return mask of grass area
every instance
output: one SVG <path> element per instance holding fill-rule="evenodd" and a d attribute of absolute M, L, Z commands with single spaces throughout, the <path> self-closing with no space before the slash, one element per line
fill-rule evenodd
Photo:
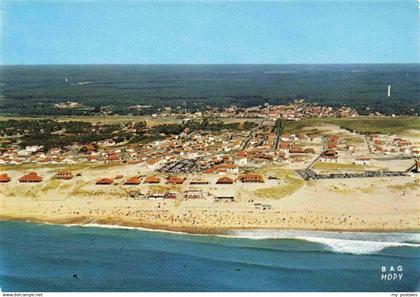
<path fill-rule="evenodd" d="M 94 198 L 98 196 L 113 197 L 123 198 L 128 197 L 128 194 L 129 190 L 114 187 L 116 186 L 114 185 L 102 185 L 98 186 L 95 186 L 98 188 L 94 190 L 83 189 L 82 187 L 78 187 L 73 190 L 70 194 L 69 196 L 83 196 L 87 197 Z"/>
<path fill-rule="evenodd" d="M 306 119 L 294 122 L 286 122 L 285 128 L 285 132 L 291 133 L 295 133 L 300 131 L 304 128 L 318 126 L 324 124 L 333 124 L 350 131 L 356 131 L 360 133 L 370 133 L 393 134 L 403 134 L 407 132 L 407 130 L 420 130 L 420 117 L 358 117 L 356 118 L 318 118 Z"/>
<path fill-rule="evenodd" d="M 37 116 L 32 117 L 24 116 L 0 116 L 0 121 L 15 120 L 43 120 L 47 119 L 54 120 L 61 122 L 77 121 L 93 123 L 97 123 L 100 122 L 106 124 L 120 124 L 130 122 L 135 122 L 146 121 L 148 125 L 166 124 L 171 123 L 175 123 L 179 122 L 179 119 L 173 118 L 154 118 L 150 116 L 125 116 L 120 115 L 116 116 Z"/>
<path fill-rule="evenodd" d="M 337 171 L 341 170 L 346 171 L 363 171 L 372 168 L 370 168 L 365 165 L 354 164 L 346 163 L 347 164 L 339 163 L 331 163 L 319 162 L 320 161 L 316 162 L 312 168 L 315 170 L 326 171 Z"/>
<path fill-rule="evenodd" d="M 92 163 L 82 162 L 84 163 L 70 164 L 47 164 L 31 163 L 27 164 L 9 165 L 0 165 L 0 172 L 9 170 L 26 171 L 41 169 L 46 169 L 46 168 L 59 171 L 59 170 L 78 171 L 88 169 L 99 170 L 121 166 L 121 164 L 103 163 Z"/>
<path fill-rule="evenodd" d="M 293 170 L 287 169 L 268 167 L 264 167 L 266 168 L 261 168 L 255 171 L 258 173 L 268 176 L 268 175 L 275 176 L 282 184 L 280 185 L 259 189 L 255 191 L 256 195 L 261 198 L 280 199 L 291 195 L 304 185 L 304 181 L 300 177 L 296 176 L 295 172 Z"/>
<path fill-rule="evenodd" d="M 418 190 L 420 187 L 420 179 L 416 179 L 416 180 L 409 182 L 406 183 L 402 185 L 392 185 L 386 186 L 390 189 L 396 191 L 413 190 Z"/>
<path fill-rule="evenodd" d="M 94 124 L 100 122 L 104 124 L 122 124 L 130 122 L 139 122 L 144 121 L 150 126 L 154 126 L 164 124 L 173 124 L 180 123 L 181 118 L 171 117 L 167 117 L 163 118 L 161 117 L 155 118 L 151 116 L 127 116 L 120 115 L 116 116 L 50 116 L 36 116 L 32 117 L 26 116 L 0 116 L 0 121 L 15 120 L 31 120 L 35 121 L 48 119 L 53 120 L 60 122 L 78 121 L 83 122 L 88 122 Z M 237 123 L 242 124 L 245 122 L 251 122 L 260 123 L 262 119 L 244 118 L 227 118 L 220 119 L 216 117 L 211 120 L 220 120 L 224 123 L 228 124 L 233 123 Z"/>
<path fill-rule="evenodd" d="M 45 181 L 41 190 L 41 192 L 45 192 L 44 193 L 54 190 L 55 190 L 59 188 L 61 184 L 60 180 L 52 179 L 51 180 Z"/>
<path fill-rule="evenodd" d="M 357 190 L 361 191 L 361 192 L 366 194 L 373 193 L 375 192 L 375 188 L 370 187 L 366 187 L 364 188 L 360 188 Z"/>
<path fill-rule="evenodd" d="M 29 163 L 29 164 L 7 165 L 0 165 L 0 171 L 13 170 L 22 171 L 26 171 L 40 169 L 46 169 L 44 168 L 61 170 L 65 169 L 70 171 L 77 170 L 81 170 L 89 167 L 89 165 L 85 163 L 73 164 L 74 165 L 62 164 L 43 164 Z"/>
<path fill-rule="evenodd" d="M 83 196 L 92 198 L 100 196 L 111 196 L 124 197 L 128 195 L 125 190 L 116 189 L 114 185 L 101 185 L 95 186 L 95 189 L 84 189 L 83 187 L 89 184 L 88 182 L 78 181 L 77 181 L 75 186 L 73 190 L 71 192 L 69 196 Z"/>
<path fill-rule="evenodd" d="M 296 133 L 301 132 L 303 128 L 319 126 L 325 124 L 333 124 L 350 131 L 356 131 L 362 133 L 400 134 L 407 133 L 407 130 L 411 130 L 416 131 L 420 130 L 420 118 L 409 116 L 391 117 L 368 117 L 346 118 L 315 118 L 305 119 L 298 121 L 287 121 L 285 125 L 285 132 L 290 133 Z M 10 119 L 19 120 L 35 120 L 50 119 L 62 122 L 71 121 L 80 121 L 94 123 L 101 122 L 107 124 L 133 122 L 146 121 L 148 125 L 152 126 L 162 124 L 176 123 L 181 120 L 173 117 L 165 118 L 154 118 L 150 116 L 125 116 L 119 115 L 117 116 L 42 116 L 38 117 L 18 116 L 0 116 L 0 121 L 5 121 Z M 228 123 L 251 121 L 257 121 L 254 119 L 223 119 L 223 122 Z"/>
<path fill-rule="evenodd" d="M 351 138 L 347 137 L 343 139 L 348 143 L 346 144 L 352 145 L 356 145 L 363 144 L 365 142 L 363 138 L 364 137 L 353 137 Z"/>

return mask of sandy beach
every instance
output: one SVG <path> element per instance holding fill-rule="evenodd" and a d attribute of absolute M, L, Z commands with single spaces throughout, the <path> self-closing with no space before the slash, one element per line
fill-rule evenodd
<path fill-rule="evenodd" d="M 234 187 L 238 197 L 235 202 L 216 202 L 212 199 L 134 199 L 127 194 L 133 190 L 141 190 L 150 185 L 125 186 L 121 183 L 107 186 L 98 186 L 91 181 L 104 174 L 102 170 L 84 169 L 83 176 L 67 181 L 62 181 L 51 179 L 54 169 L 42 168 L 37 171 L 47 177 L 41 184 L 20 184 L 15 177 L 10 183 L 0 185 L 1 220 L 24 220 L 64 224 L 101 224 L 139 227 L 196 233 L 217 233 L 229 229 L 270 228 L 345 231 L 420 231 L 420 211 L 419 194 L 420 178 L 416 175 L 396 177 L 299 181 L 290 194 L 280 195 L 277 199 L 267 198 L 258 194 L 258 186 L 239 184 L 218 187 L 217 191 L 227 191 Z M 139 168 L 132 165 L 112 166 L 105 171 L 109 175 L 120 172 L 133 173 Z M 280 181 L 270 187 L 278 189 L 290 189 L 290 181 Z M 214 190 L 215 184 L 193 187 L 206 191 Z M 170 186 L 173 191 L 181 191 L 192 186 L 183 184 L 182 186 Z M 256 208 L 255 203 L 270 205 L 271 209 Z M 19 176 L 20 172 L 9 169 L 8 174 L 13 177 Z M 168 188 L 167 184 L 156 187 Z M 260 187 L 268 188 L 266 184 Z"/>

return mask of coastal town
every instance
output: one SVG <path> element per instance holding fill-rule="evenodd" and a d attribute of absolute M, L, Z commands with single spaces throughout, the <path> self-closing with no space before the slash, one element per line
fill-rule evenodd
<path fill-rule="evenodd" d="M 406 208 L 406 203 L 418 200 L 420 140 L 415 132 L 402 135 L 351 131 L 337 125 L 315 122 L 288 129 L 292 123 L 300 123 L 305 120 L 329 118 L 359 119 L 357 112 L 347 108 L 336 109 L 297 102 L 286 106 L 264 106 L 248 108 L 238 112 L 238 108 L 230 107 L 220 113 L 212 110 L 199 114 L 167 114 L 152 115 L 144 121 L 122 121 L 114 124 L 99 120 L 93 123 L 73 121 L 39 120 L 33 128 L 30 121 L 22 123 L 15 118 L 2 122 L 0 156 L 0 186 L 4 217 L 13 217 L 23 213 L 28 217 L 50 216 L 62 219 L 64 214 L 73 220 L 124 222 L 124 218 L 130 221 L 123 224 L 182 229 L 188 228 L 237 227 L 287 227 L 308 228 L 309 217 L 314 216 L 311 229 L 334 228 L 333 220 L 321 219 L 320 213 L 331 210 L 327 200 L 345 196 L 339 209 L 348 204 L 357 205 L 351 197 L 375 197 L 381 194 L 376 191 L 397 192 L 407 201 L 397 206 Z M 365 214 L 359 217 L 340 219 L 344 229 L 359 229 L 370 220 L 373 229 L 393 228 L 387 214 L 380 219 Z M 418 212 L 411 208 L 406 220 L 401 221 L 399 228 L 409 229 L 419 222 Z M 314 207 L 315 201 L 302 202 L 312 190 L 312 198 L 320 196 L 324 198 L 325 205 Z M 169 116 L 171 121 L 155 121 Z M 285 213 L 293 215 L 286 220 Z M 375 189 L 374 184 L 384 186 Z M 49 136 L 43 140 L 45 132 Z"/>

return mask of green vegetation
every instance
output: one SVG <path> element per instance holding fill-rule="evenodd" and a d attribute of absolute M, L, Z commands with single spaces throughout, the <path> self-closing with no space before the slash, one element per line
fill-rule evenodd
<path fill-rule="evenodd" d="M 400 191 L 412 190 L 416 190 L 420 189 L 420 179 L 416 179 L 416 180 L 400 185 L 392 185 L 386 186 L 389 188 L 395 191 L 402 192 Z"/>
<path fill-rule="evenodd" d="M 235 105 L 241 108 L 269 104 L 283 104 L 302 98 L 308 102 L 337 107 L 348 106 L 357 109 L 359 113 L 365 115 L 376 111 L 388 115 L 395 114 L 414 115 L 420 113 L 418 101 L 419 87 L 419 64 L 395 64 L 383 65 L 374 65 L 177 65 L 87 65 L 1 66 L 0 71 L 0 82 L 2 86 L 0 101 L 0 114 L 27 115 L 43 115 L 66 116 L 107 114 L 134 115 L 149 115 L 169 107 L 180 112 L 205 110 L 208 104 L 215 107 L 224 107 Z M 81 104 L 79 108 L 57 108 L 53 104 L 71 101 Z M 394 91 L 391 97 L 386 97 L 386 86 L 391 83 Z"/>
<path fill-rule="evenodd" d="M 338 163 L 334 163 L 316 162 L 312 168 L 315 170 L 326 171 L 341 171 L 339 170 L 348 171 L 363 171 L 369 169 L 369 167 L 365 165 L 356 164 L 352 164 L 348 163 L 349 164 Z"/>
<path fill-rule="evenodd" d="M 256 190 L 255 193 L 258 197 L 263 198 L 276 199 L 280 199 L 291 195 L 304 185 L 304 180 L 298 177 L 293 170 L 275 168 L 269 167 L 257 169 L 257 172 L 266 176 L 275 176 L 281 184 L 277 186 L 273 186 Z"/>
<path fill-rule="evenodd" d="M 324 124 L 333 124 L 350 131 L 356 131 L 360 133 L 370 133 L 393 134 L 402 134 L 410 130 L 420 130 L 420 117 L 358 117 L 356 118 L 320 118 L 306 119 L 294 122 L 288 122 L 285 129 L 285 132 L 292 133 L 300 132 L 303 128 L 314 127 Z"/>
<path fill-rule="evenodd" d="M 92 142 L 113 138 L 117 143 L 132 138 L 132 133 L 121 133 L 121 128 L 119 124 L 96 125 L 86 122 L 61 122 L 50 120 L 9 120 L 0 122 L 0 135 L 5 136 L 14 136 L 18 135 L 20 139 L 20 146 L 22 147 L 34 145 L 43 146 L 43 150 L 47 151 L 52 148 L 57 147 L 62 147 L 70 145 L 74 143 L 84 144 L 88 144 Z"/>
<path fill-rule="evenodd" d="M 192 120 L 181 124 L 171 123 L 148 126 L 145 121 L 122 123 L 94 124 L 90 122 L 76 121 L 71 121 L 65 122 L 48 119 L 44 119 L 40 120 L 36 119 L 31 120 L 27 119 L 20 120 L 10 119 L 6 121 L 0 121 L 0 137 L 12 138 L 15 142 L 18 138 L 20 147 L 36 145 L 43 146 L 43 150 L 47 151 L 52 148 L 69 146 L 75 143 L 85 145 L 100 141 L 112 139 L 116 144 L 135 143 L 145 143 L 165 138 L 168 135 L 178 135 L 187 129 L 190 131 L 216 131 L 245 129 L 245 127 L 255 127 L 256 123 L 247 121 L 243 123 L 235 122 L 225 123 L 221 121 L 216 121 L 205 118 L 202 120 Z M 87 149 L 81 148 L 81 152 Z"/>
<path fill-rule="evenodd" d="M 275 121 L 274 130 L 275 128 L 276 133 L 281 134 L 282 134 L 284 130 L 286 125 L 285 126 L 285 121 L 283 119 L 279 118 Z"/>

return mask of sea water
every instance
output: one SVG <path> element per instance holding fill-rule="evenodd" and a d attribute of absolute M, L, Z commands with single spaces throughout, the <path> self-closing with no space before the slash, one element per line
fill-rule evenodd
<path fill-rule="evenodd" d="M 222 236 L 181 234 L 149 231 L 132 228 L 101 228 L 97 226 L 64 226 L 2 221 L 0 225 L 0 286 L 3 291 L 412 291 L 420 289 L 420 234 L 394 233 L 348 233 L 268 230 L 232 231 Z"/>

